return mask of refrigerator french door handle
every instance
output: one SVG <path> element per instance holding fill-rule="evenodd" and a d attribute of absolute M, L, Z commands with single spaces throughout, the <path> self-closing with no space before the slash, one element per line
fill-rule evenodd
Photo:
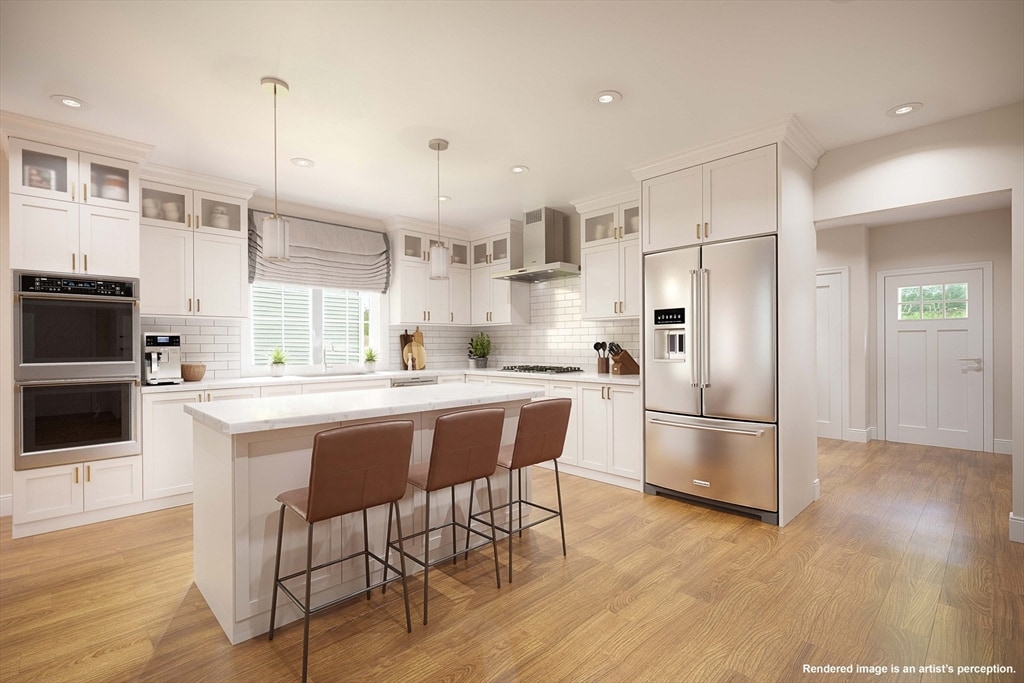
<path fill-rule="evenodd" d="M 673 422 L 652 418 L 647 421 L 654 424 L 681 428 L 720 432 L 757 437 L 762 437 L 764 434 L 764 430 L 749 430 L 734 428 L 720 427 Z"/>
<path fill-rule="evenodd" d="M 710 368 L 709 359 L 710 343 L 709 320 L 710 305 L 709 296 L 709 270 L 702 268 L 700 272 L 700 294 L 701 298 L 700 311 L 700 325 L 701 347 L 700 359 L 701 367 L 701 388 L 707 388 L 710 384 Z"/>
<path fill-rule="evenodd" d="M 696 388 L 700 387 L 697 368 L 701 352 L 699 338 L 697 334 L 691 334 L 690 372 L 691 382 L 691 387 Z M 691 320 L 695 321 L 694 325 L 699 325 L 699 317 L 698 306 L 699 296 L 698 289 L 699 285 L 698 270 L 690 270 L 690 298 Z"/>

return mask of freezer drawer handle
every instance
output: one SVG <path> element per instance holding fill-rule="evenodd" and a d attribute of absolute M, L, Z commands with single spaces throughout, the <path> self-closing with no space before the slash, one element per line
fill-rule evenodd
<path fill-rule="evenodd" d="M 711 486 L 710 482 L 709 482 L 702 480 L 695 479 L 691 481 L 693 484 L 698 486 L 710 488 Z"/>
<path fill-rule="evenodd" d="M 647 420 L 653 424 L 684 428 L 721 432 L 758 437 L 764 436 L 764 430 L 750 430 L 731 428 L 679 423 L 655 419 Z"/>

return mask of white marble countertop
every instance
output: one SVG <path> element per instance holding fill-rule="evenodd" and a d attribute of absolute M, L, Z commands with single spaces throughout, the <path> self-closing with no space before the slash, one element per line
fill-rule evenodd
<path fill-rule="evenodd" d="M 377 389 L 235 400 L 229 401 L 186 404 L 183 409 L 197 421 L 219 432 L 231 435 L 362 419 L 459 408 L 510 401 L 525 401 L 544 395 L 543 390 L 533 388 L 513 389 L 508 386 L 450 383 L 444 384 L 388 389 Z"/>
<path fill-rule="evenodd" d="M 623 375 L 600 374 L 590 371 L 567 373 L 525 373 L 502 371 L 498 368 L 476 369 L 427 369 L 416 371 L 380 371 L 368 373 L 325 375 L 288 375 L 280 377 L 254 376 L 226 379 L 205 379 L 201 381 L 167 385 L 142 385 L 143 394 L 183 391 L 204 391 L 210 389 L 347 381 L 388 380 L 395 378 L 471 375 L 515 379 L 536 379 L 640 386 L 640 375 Z"/>

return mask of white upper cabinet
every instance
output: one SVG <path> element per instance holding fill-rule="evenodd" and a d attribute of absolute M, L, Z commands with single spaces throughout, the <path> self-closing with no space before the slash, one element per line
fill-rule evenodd
<path fill-rule="evenodd" d="M 640 228 L 639 211 L 639 202 L 634 200 L 626 203 L 614 205 L 591 211 L 581 215 L 581 249 L 612 243 L 621 240 L 629 240 L 636 239 L 639 235 Z"/>
<path fill-rule="evenodd" d="M 708 242 L 720 241 L 775 232 L 778 225 L 777 154 L 773 144 L 646 180 L 642 184 L 642 241 L 644 253 Z"/>
<path fill-rule="evenodd" d="M 253 187 L 160 167 L 146 167 L 146 177 L 141 183 L 141 312 L 145 315 L 187 315 L 211 317 L 248 317 L 248 202 Z"/>
<path fill-rule="evenodd" d="M 50 145 L 10 138 L 10 264 L 12 268 L 82 274 L 138 277 L 139 270 L 138 164 Z"/>
<path fill-rule="evenodd" d="M 137 163 L 11 137 L 9 142 L 10 150 L 10 193 L 130 211 L 138 211 L 139 167 Z"/>
<path fill-rule="evenodd" d="M 639 202 L 635 191 L 627 191 L 616 195 L 577 203 L 576 207 L 580 214 L 581 319 L 596 320 L 639 316 L 641 288 L 639 242 L 640 227 Z"/>
<path fill-rule="evenodd" d="M 391 323 L 427 324 L 469 324 L 471 312 L 470 305 L 470 243 L 465 240 L 454 239 L 446 235 L 402 227 L 388 232 L 393 256 L 393 277 L 389 291 Z M 430 279 L 430 247 L 440 245 L 449 249 L 449 278 L 444 280 Z"/>

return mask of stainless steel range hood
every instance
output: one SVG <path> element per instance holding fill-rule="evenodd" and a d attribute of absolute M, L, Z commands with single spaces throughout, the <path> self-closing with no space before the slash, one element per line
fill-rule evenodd
<path fill-rule="evenodd" d="M 544 207 L 526 213 L 523 231 L 523 250 L 524 266 L 520 268 L 494 273 L 491 278 L 528 282 L 537 282 L 566 277 L 579 276 L 581 272 L 580 266 L 563 260 L 568 250 L 566 239 L 567 220 L 565 215 L 555 209 Z"/>

